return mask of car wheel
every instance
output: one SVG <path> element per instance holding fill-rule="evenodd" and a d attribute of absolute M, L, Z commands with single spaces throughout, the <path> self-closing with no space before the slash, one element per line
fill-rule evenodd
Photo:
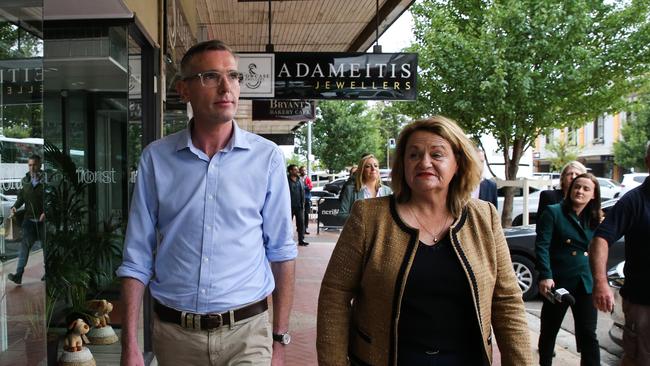
<path fill-rule="evenodd" d="M 513 267 L 518 284 L 522 292 L 522 296 L 525 301 L 532 299 L 536 296 L 538 291 L 537 275 L 534 264 L 531 260 L 526 257 L 519 255 L 512 255 L 512 259 Z"/>

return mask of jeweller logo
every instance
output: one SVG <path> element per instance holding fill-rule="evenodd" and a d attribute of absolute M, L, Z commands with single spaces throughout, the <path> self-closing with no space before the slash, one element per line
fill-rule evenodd
<path fill-rule="evenodd" d="M 275 54 L 239 54 L 239 70 L 243 75 L 243 79 L 241 86 L 240 97 L 247 98 L 273 98 L 275 89 L 274 80 Z"/>
<path fill-rule="evenodd" d="M 258 89 L 262 84 L 265 80 L 270 79 L 271 75 L 269 74 L 261 74 L 257 72 L 257 65 L 254 63 L 250 63 L 248 66 L 248 73 L 244 74 L 244 81 L 247 88 L 252 89 Z"/>

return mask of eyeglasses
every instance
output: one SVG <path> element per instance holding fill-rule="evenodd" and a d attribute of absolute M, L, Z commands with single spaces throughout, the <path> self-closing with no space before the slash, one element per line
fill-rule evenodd
<path fill-rule="evenodd" d="M 206 71 L 204 72 L 200 72 L 183 78 L 183 80 L 187 80 L 195 78 L 199 78 L 203 87 L 218 87 L 222 82 L 225 78 L 230 84 L 236 83 L 240 83 L 243 79 L 244 75 L 237 71 L 231 71 L 223 73 L 216 71 Z"/>

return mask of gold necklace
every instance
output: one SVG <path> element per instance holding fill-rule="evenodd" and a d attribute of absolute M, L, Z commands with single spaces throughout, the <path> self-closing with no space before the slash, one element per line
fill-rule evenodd
<path fill-rule="evenodd" d="M 414 218 L 415 218 L 421 229 L 423 229 L 433 237 L 434 244 L 435 243 L 437 243 L 438 239 L 438 237 L 444 230 L 447 225 L 449 218 L 450 217 L 446 217 L 441 228 L 440 229 L 437 234 L 435 234 L 428 230 L 428 228 L 424 225 L 423 225 L 415 214 L 411 206 L 408 206 L 409 209 Z"/>

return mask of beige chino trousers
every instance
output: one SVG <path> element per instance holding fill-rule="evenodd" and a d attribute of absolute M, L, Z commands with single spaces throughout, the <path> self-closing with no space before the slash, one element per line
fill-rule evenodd
<path fill-rule="evenodd" d="M 160 366 L 182 366 L 202 365 L 219 366 L 244 365 L 259 366 L 271 364 L 272 348 L 272 329 L 269 319 L 269 311 L 262 313 L 235 323 L 231 326 L 225 326 L 209 331 L 199 331 L 184 328 L 177 324 L 161 321 L 154 312 L 153 341 L 154 354 Z"/>

